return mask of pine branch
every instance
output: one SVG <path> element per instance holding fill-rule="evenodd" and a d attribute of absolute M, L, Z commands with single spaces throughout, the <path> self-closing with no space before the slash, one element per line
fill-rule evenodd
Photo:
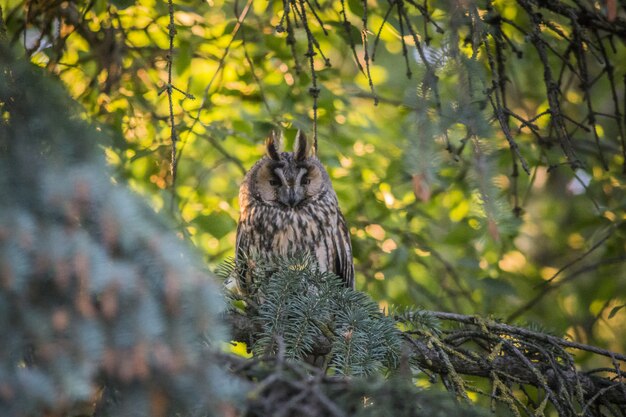
<path fill-rule="evenodd" d="M 535 414 L 545 403 L 532 404 L 533 399 L 527 392 L 527 386 L 540 391 L 561 416 L 575 415 L 578 409 L 586 409 L 591 417 L 606 415 L 599 411 L 602 407 L 621 409 L 626 405 L 626 385 L 622 380 L 621 362 L 626 362 L 626 355 L 571 341 L 539 331 L 510 325 L 478 317 L 442 312 L 411 310 L 393 313 L 398 330 L 385 324 L 390 318 L 382 316 L 364 294 L 336 286 L 328 287 L 326 292 L 320 292 L 320 276 L 314 265 L 296 261 L 299 268 L 288 267 L 291 261 L 283 261 L 281 266 L 258 284 L 257 291 L 267 299 L 274 314 L 257 316 L 254 311 L 240 312 L 231 311 L 227 316 L 236 340 L 247 343 L 258 354 L 254 360 L 276 360 L 284 365 L 282 358 L 303 359 L 307 356 L 329 356 L 331 368 L 338 375 L 374 375 L 384 369 L 393 374 L 402 369 L 425 373 L 433 380 L 440 379 L 446 388 L 460 398 L 466 398 L 471 391 L 479 392 L 516 410 Z M 609 358 L 613 367 L 582 372 L 576 368 L 570 349 L 582 351 Z M 317 331 L 304 350 L 292 342 L 293 335 L 312 331 L 306 325 L 324 322 L 326 331 Z M 278 382 L 285 374 L 271 378 L 271 383 L 281 385 L 276 390 L 295 390 L 289 395 L 302 395 L 298 384 L 290 380 Z M 467 377 L 483 377 L 493 388 L 492 393 L 484 393 L 473 386 Z M 303 363 L 298 371 L 319 376 L 321 371 Z M 329 316 L 324 308 L 325 304 L 332 307 L 333 314 Z M 263 385 L 262 391 L 268 395 L 269 386 Z M 267 309 L 261 299 L 260 311 Z M 335 376 L 333 382 L 346 381 Z M 304 299 L 294 296 L 306 293 Z M 443 325 L 453 321 L 457 326 Z M 519 386 L 521 390 L 512 390 L 512 386 Z"/>
<path fill-rule="evenodd" d="M 243 379 L 252 385 L 247 401 L 243 408 L 243 416 L 250 417 L 281 416 L 340 417 L 348 416 L 365 417 L 391 416 L 398 417 L 419 417 L 435 415 L 462 415 L 466 417 L 488 416 L 487 412 L 479 408 L 457 403 L 452 397 L 440 392 L 419 390 L 408 378 L 395 377 L 385 381 L 378 379 L 345 378 L 325 375 L 322 370 L 303 363 L 287 361 L 284 357 L 273 357 L 246 359 L 232 355 L 222 353 L 215 356 L 217 361 L 227 364 L 233 374 Z"/>
<path fill-rule="evenodd" d="M 591 346 L 587 346 L 541 333 L 498 323 L 483 322 L 475 317 L 436 312 L 428 312 L 432 317 L 467 324 L 458 330 L 445 332 L 445 338 L 437 339 L 431 334 L 420 331 L 403 331 L 402 336 L 409 345 L 411 363 L 432 375 L 437 375 L 443 379 L 447 378 L 452 369 L 456 374 L 463 376 L 478 376 L 494 381 L 496 376 L 506 384 L 512 384 L 533 386 L 539 389 L 562 389 L 572 394 L 567 398 L 563 398 L 562 394 L 552 393 L 551 402 L 564 410 L 573 409 L 575 405 L 568 403 L 573 399 L 575 391 L 579 389 L 583 394 L 581 406 L 589 408 L 594 404 L 622 407 L 626 406 L 626 384 L 610 378 L 596 375 L 599 370 L 621 376 L 620 368 L 616 363 L 615 367 L 584 372 L 578 371 L 572 366 L 566 367 L 562 365 L 561 355 L 568 355 L 557 346 L 569 347 L 611 357 L 616 361 L 626 361 L 624 355 L 613 353 Z M 231 314 L 229 321 L 234 327 L 234 336 L 241 341 L 248 341 L 254 330 L 249 326 L 250 321 Z M 324 338 L 317 341 L 312 354 L 324 355 L 328 352 L 329 340 Z M 470 344 L 477 341 L 486 347 L 486 352 L 479 353 L 460 347 L 461 344 Z M 500 335 L 498 336 L 475 329 L 482 324 Z M 534 346 L 536 350 L 526 350 L 516 346 L 520 339 L 528 346 Z M 541 353 L 555 358 L 554 363 L 540 358 Z M 498 338 L 511 340 L 501 344 L 495 343 Z M 548 343 L 547 347 L 540 349 L 539 343 Z M 435 344 L 432 340 L 438 340 L 440 344 Z M 548 351 L 555 348 L 555 352 Z M 562 415 L 569 415 L 564 411 Z"/>
<path fill-rule="evenodd" d="M 570 341 L 543 333 L 479 318 L 451 313 L 429 312 L 436 318 L 464 324 L 462 328 L 446 332 L 443 346 L 455 353 L 447 355 L 449 363 L 441 357 L 441 348 L 433 348 L 432 337 L 428 332 L 420 331 L 405 332 L 403 335 L 413 346 L 414 359 L 419 367 L 440 375 L 448 374 L 450 363 L 457 374 L 477 376 L 493 379 L 494 372 L 509 383 L 531 385 L 540 389 L 548 387 L 561 387 L 573 393 L 579 387 L 582 391 L 585 401 L 581 406 L 596 402 L 620 406 L 626 405 L 626 385 L 617 381 L 576 370 L 571 361 L 571 356 L 564 348 L 581 350 L 608 357 L 613 361 L 626 361 L 626 355 L 610 352 L 599 348 Z M 553 396 L 551 401 L 564 409 L 571 408 L 571 404 L 560 396 Z M 478 352 L 461 347 L 476 344 L 482 347 L 482 352 Z M 611 372 L 620 376 L 620 366 L 616 362 Z"/>

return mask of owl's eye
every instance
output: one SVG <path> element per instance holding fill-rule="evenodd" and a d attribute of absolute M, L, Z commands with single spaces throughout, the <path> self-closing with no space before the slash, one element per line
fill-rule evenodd
<path fill-rule="evenodd" d="M 278 186 L 280 185 L 280 181 L 276 180 L 271 180 L 269 181 L 270 185 L 274 186 Z"/>
<path fill-rule="evenodd" d="M 303 177 L 301 180 L 301 185 L 306 185 L 310 184 L 310 179 L 307 177 Z"/>

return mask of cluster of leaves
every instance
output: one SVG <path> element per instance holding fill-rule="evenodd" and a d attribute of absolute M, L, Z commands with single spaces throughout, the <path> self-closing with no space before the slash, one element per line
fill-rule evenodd
<path fill-rule="evenodd" d="M 400 352 L 401 341 L 393 320 L 383 315 L 376 304 L 364 293 L 345 288 L 341 279 L 330 272 L 321 272 L 312 257 L 306 256 L 298 259 L 277 259 L 273 262 L 265 264 L 256 261 L 254 270 L 246 269 L 246 274 L 251 274 L 251 283 L 244 296 L 247 306 L 245 313 L 248 319 L 259 326 L 251 347 L 255 355 L 277 354 L 280 349 L 287 359 L 303 360 L 314 356 L 325 357 L 327 365 L 337 374 L 358 376 L 379 373 L 383 369 L 396 368 Z M 247 278 L 239 275 L 241 270 L 233 264 L 221 270 L 224 276 L 244 282 Z M 326 348 L 320 353 L 319 343 L 325 344 Z"/>
<path fill-rule="evenodd" d="M 307 415 L 375 415 L 385 409 L 397 415 L 417 416 L 466 410 L 448 396 L 419 392 L 409 379 L 393 381 L 329 378 L 290 359 L 283 367 L 267 366 L 272 360 L 286 360 L 281 354 L 264 362 L 239 358 L 207 348 L 225 337 L 219 314 L 222 301 L 210 275 L 198 263 L 196 255 L 173 234 L 165 221 L 121 185 L 114 184 L 97 145 L 104 137 L 85 123 L 70 116 L 77 110 L 59 87 L 23 61 L 14 61 L 7 49 L 0 49 L 1 64 L 0 103 L 3 119 L 0 125 L 0 194 L 1 198 L 0 235 L 0 326 L 6 339 L 0 350 L 0 413 L 10 416 L 46 415 L 50 416 L 207 415 L 236 414 L 233 397 L 240 389 L 238 376 L 248 380 L 254 391 L 237 405 L 249 415 Z M 374 340 L 387 345 L 399 342 L 391 321 L 377 312 L 376 305 L 361 294 L 343 288 L 336 277 L 320 273 L 306 259 L 275 275 L 287 284 L 297 271 L 313 285 L 300 288 L 310 295 L 324 291 L 326 307 L 319 302 L 317 312 L 328 320 L 329 298 L 341 293 L 346 309 L 336 308 L 335 331 L 352 332 L 360 342 L 367 338 L 367 352 L 354 352 L 344 362 L 332 365 L 338 373 L 374 373 L 384 361 L 397 360 L 397 346 L 382 349 L 370 345 Z M 275 285 L 263 290 L 265 300 L 277 302 Z M 350 340 L 333 344 L 337 357 Z M 311 392 L 313 377 L 324 384 Z M 230 375 L 216 365 L 232 364 Z M 268 325 L 262 327 L 276 335 L 276 326 Z M 272 307 L 265 305 L 264 316 L 271 314 Z M 293 320 L 302 319 L 292 308 Z M 468 415 L 478 415 L 478 411 L 467 409 Z M 289 349 L 302 349 L 296 342 Z"/>
<path fill-rule="evenodd" d="M 172 233 L 165 221 L 125 187 L 113 183 L 99 146 L 103 139 L 99 132 L 76 118 L 77 110 L 60 85 L 45 78 L 26 61 L 16 61 L 4 46 L 0 45 L 0 248 L 0 332 L 4 337 L 0 352 L 0 412 L 3 416 L 56 415 L 173 415 L 177 413 L 215 415 L 236 388 L 223 382 L 224 374 L 209 356 L 209 346 L 227 337 L 218 315 L 224 305 L 210 273 L 200 264 L 198 254 Z"/>
<path fill-rule="evenodd" d="M 309 259 L 286 260 L 255 271 L 252 303 L 260 329 L 259 357 L 248 360 L 207 351 L 206 344 L 219 339 L 223 332 L 217 320 L 220 302 L 210 278 L 191 253 L 139 199 L 112 182 L 96 144 L 100 137 L 96 130 L 58 110 L 74 108 L 57 86 L 32 71 L 28 64 L 16 61 L 2 48 L 0 95 L 2 118 L 0 125 L 0 188 L 2 207 L 0 222 L 0 304 L 7 341 L 0 350 L 0 407 L 6 415 L 52 415 L 83 414 L 112 415 L 223 414 L 227 408 L 229 377 L 216 367 L 215 362 L 230 363 L 233 374 L 250 380 L 252 388 L 245 407 L 247 415 L 348 415 L 481 415 L 478 409 L 465 410 L 449 397 L 415 389 L 415 374 L 440 375 L 446 387 L 463 397 L 475 392 L 505 404 L 513 415 L 549 413 L 549 403 L 562 415 L 623 416 L 624 402 L 621 363 L 626 357 L 555 337 L 486 320 L 447 313 L 406 312 L 398 316 L 404 327 L 401 334 L 365 295 L 343 288 L 337 278 L 320 272 Z M 331 368 L 338 374 L 364 374 L 393 369 L 400 377 L 387 380 L 343 378 L 292 361 L 317 350 L 309 336 L 326 337 Z M 614 367 L 578 372 L 566 347 L 610 357 Z M 487 378 L 489 391 L 464 379 L 464 374 Z M 460 328 L 444 329 L 434 318 L 465 324 Z M 400 355 L 400 338 L 404 339 L 409 353 Z M 357 350 L 347 354 L 353 340 L 360 340 Z"/>

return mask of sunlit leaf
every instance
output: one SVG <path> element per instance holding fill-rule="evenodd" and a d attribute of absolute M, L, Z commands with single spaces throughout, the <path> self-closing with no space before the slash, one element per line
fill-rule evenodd
<path fill-rule="evenodd" d="M 623 305 L 616 306 L 612 308 L 608 316 L 608 319 L 610 319 L 614 317 L 619 311 L 625 307 L 626 307 L 626 304 L 621 304 Z"/>
<path fill-rule="evenodd" d="M 194 221 L 201 229 L 206 231 L 215 237 L 219 239 L 223 237 L 230 232 L 234 230 L 235 222 L 230 215 L 224 212 L 216 211 L 210 214 L 198 216 Z"/>

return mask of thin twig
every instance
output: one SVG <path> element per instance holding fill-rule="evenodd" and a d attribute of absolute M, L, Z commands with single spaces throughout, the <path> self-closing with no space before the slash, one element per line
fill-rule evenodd
<path fill-rule="evenodd" d="M 185 143 L 193 131 L 196 124 L 200 122 L 200 115 L 208 100 L 209 92 L 214 82 L 224 67 L 226 59 L 230 51 L 230 49 L 249 11 L 252 4 L 252 0 L 248 0 L 241 13 L 238 17 L 235 25 L 232 30 L 230 40 L 225 49 L 218 63 L 218 66 L 213 75 L 204 89 L 201 102 L 196 112 L 195 116 L 192 117 L 193 122 L 187 130 L 187 134 L 185 137 Z"/>
<path fill-rule="evenodd" d="M 607 240 L 611 237 L 613 233 L 621 224 L 622 222 L 611 225 L 610 230 L 599 240 L 586 251 L 582 254 L 571 261 L 567 263 L 563 266 L 547 280 L 540 285 L 542 286 L 549 285 L 553 281 L 564 271 L 570 267 L 574 265 L 585 258 L 598 248 Z"/>
<path fill-rule="evenodd" d="M 480 323 L 495 331 L 501 331 L 526 337 L 530 337 L 541 341 L 553 343 L 563 347 L 586 351 L 610 358 L 614 358 L 622 361 L 626 361 L 626 355 L 613 352 L 593 346 L 562 339 L 557 337 L 523 328 L 497 322 L 480 320 Z M 477 325 L 479 321 L 476 316 L 472 316 L 446 312 L 431 312 L 433 316 L 442 320 L 449 320 L 467 324 L 472 324 Z"/>
<path fill-rule="evenodd" d="M 176 33 L 174 18 L 174 8 L 172 0 L 168 0 L 169 22 L 168 26 L 169 48 L 167 58 L 167 70 L 168 76 L 166 90 L 168 99 L 171 149 L 170 161 L 171 189 L 172 196 L 171 203 L 172 210 L 175 207 L 176 193 L 175 189 L 176 185 L 176 178 L 178 161 L 177 160 L 177 140 L 178 140 L 176 132 L 173 108 L 173 99 L 172 95 L 173 91 L 172 84 L 172 73 L 174 49 L 174 40 Z"/>
<path fill-rule="evenodd" d="M 602 260 L 598 262 L 583 267 L 573 272 L 564 279 L 553 284 L 544 287 L 541 292 L 537 294 L 534 298 L 530 300 L 516 310 L 507 317 L 507 321 L 514 320 L 530 309 L 545 297 L 550 292 L 557 289 L 562 285 L 585 273 L 592 271 L 596 271 L 599 267 L 623 263 L 626 263 L 626 256 L 621 256 Z"/>
<path fill-rule="evenodd" d="M 307 39 L 307 51 L 305 55 L 308 58 L 311 75 L 311 86 L 309 89 L 309 94 L 313 100 L 313 145 L 315 154 L 318 154 L 318 102 L 320 91 L 318 84 L 317 75 L 314 58 L 317 53 L 315 52 L 314 47 L 317 44 L 308 24 L 307 14 L 304 0 L 298 0 L 300 7 L 299 13 Z"/>

